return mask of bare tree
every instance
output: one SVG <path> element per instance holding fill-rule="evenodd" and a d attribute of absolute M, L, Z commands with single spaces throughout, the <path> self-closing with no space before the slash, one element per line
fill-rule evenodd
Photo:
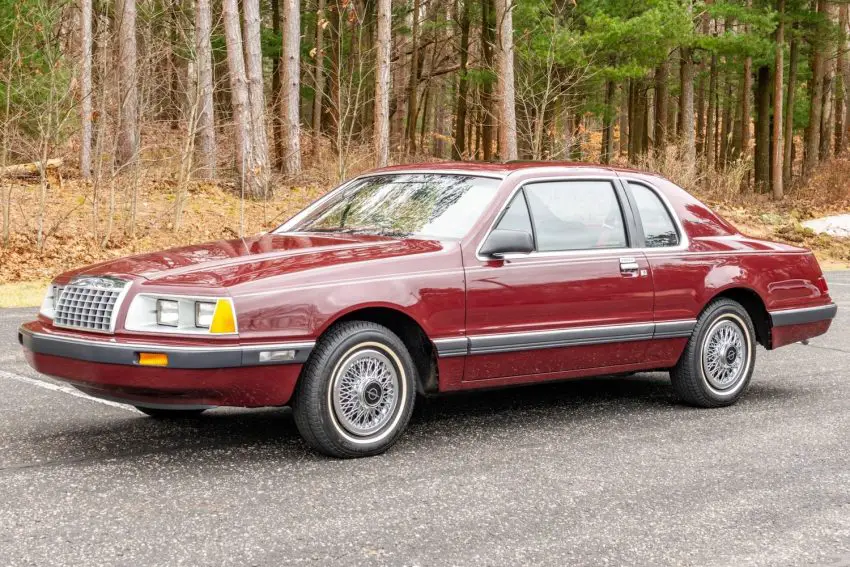
<path fill-rule="evenodd" d="M 251 192 L 257 196 L 264 196 L 267 190 L 269 172 L 268 147 L 265 119 L 265 105 L 262 63 L 259 0 L 243 0 L 244 44 L 246 75 L 248 83 L 250 127 L 250 134 L 252 138 L 251 169 L 251 179 L 256 186 Z M 287 0 L 284 5 L 288 5 L 291 0 Z"/>
<path fill-rule="evenodd" d="M 498 35 L 497 57 L 498 75 L 498 100 L 500 112 L 499 143 L 501 158 L 505 160 L 514 160 L 518 158 L 514 74 L 513 21 L 512 14 L 513 4 L 511 0 L 495 0 Z"/>
<path fill-rule="evenodd" d="M 689 169 L 695 166 L 696 158 L 696 141 L 694 107 L 694 66 L 691 49 L 683 48 L 681 52 L 681 102 L 682 128 L 683 138 L 681 144 L 684 153 L 682 157 Z"/>
<path fill-rule="evenodd" d="M 139 148 L 138 113 L 137 58 L 136 25 L 136 0 L 119 0 L 120 16 L 118 23 L 119 47 L 119 74 L 120 94 L 119 125 L 116 160 L 119 166 L 131 163 L 136 160 Z"/>
<path fill-rule="evenodd" d="M 313 137 L 312 150 L 313 154 L 317 156 L 318 152 L 322 129 L 322 116 L 325 81 L 324 29 L 327 24 L 325 12 L 326 3 L 325 0 L 317 0 L 315 47 L 314 88 L 314 96 L 312 114 L 312 133 Z"/>
<path fill-rule="evenodd" d="M 408 85 L 408 97 L 407 108 L 408 112 L 407 121 L 407 151 L 411 154 L 416 154 L 417 150 L 416 145 L 416 128 L 419 109 L 418 95 L 420 70 L 419 65 L 420 56 L 419 25 L 422 4 L 421 0 L 413 0 L 412 22 L 411 29 L 411 39 L 412 45 L 411 49 L 410 70 Z"/>
<path fill-rule="evenodd" d="M 80 171 L 84 179 L 88 179 L 91 175 L 92 118 L 92 0 L 81 0 L 81 76 L 80 80 L 81 90 L 81 104 L 80 108 L 81 128 Z"/>
<path fill-rule="evenodd" d="M 282 21 L 283 19 L 281 60 L 282 68 L 282 79 L 281 114 L 283 129 L 283 170 L 285 174 L 294 175 L 300 173 L 302 168 L 301 159 L 300 135 L 300 17 L 299 0 L 283 0 Z"/>
<path fill-rule="evenodd" d="M 812 61 L 812 83 L 809 111 L 809 123 L 805 133 L 805 150 L 803 166 L 803 175 L 810 175 L 819 161 L 819 157 L 823 103 L 823 85 L 826 68 L 825 57 L 826 42 L 821 38 L 815 38 L 812 47 L 813 54 Z M 828 13 L 828 3 L 824 0 L 817 0 L 817 12 L 821 14 Z"/>
<path fill-rule="evenodd" d="M 225 30 L 228 66 L 235 133 L 235 148 L 237 169 L 241 177 L 243 189 L 252 197 L 261 197 L 263 193 L 260 185 L 255 179 L 253 164 L 253 137 L 251 131 L 252 124 L 251 119 L 247 79 L 246 75 L 239 14 L 236 0 L 222 0 L 222 16 Z"/>
<path fill-rule="evenodd" d="M 782 140 L 783 120 L 782 116 L 783 108 L 783 64 L 784 42 L 784 14 L 785 0 L 779 0 L 778 4 L 779 20 L 776 35 L 774 82 L 774 97 L 773 101 L 774 107 L 773 136 L 773 159 L 771 165 L 771 182 L 774 198 L 783 199 L 783 171 L 782 160 L 784 154 Z M 793 108 L 788 110 L 793 113 Z"/>
<path fill-rule="evenodd" d="M 389 102 L 391 82 L 390 67 L 391 45 L 391 0 L 379 0 L 377 10 L 376 69 L 374 127 L 375 162 L 377 167 L 383 167 L 388 164 L 389 156 L 389 129 Z"/>
<path fill-rule="evenodd" d="M 195 30 L 196 50 L 198 106 L 197 123 L 197 131 L 198 169 L 197 173 L 200 178 L 214 178 L 216 166 L 216 152 L 215 123 L 213 101 L 213 75 L 210 39 L 212 26 L 211 21 L 210 0 L 196 0 Z"/>

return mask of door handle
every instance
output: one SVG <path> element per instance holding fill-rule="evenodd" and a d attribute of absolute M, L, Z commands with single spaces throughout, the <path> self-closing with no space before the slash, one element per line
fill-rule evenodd
<path fill-rule="evenodd" d="M 625 274 L 636 275 L 638 274 L 640 269 L 639 265 L 634 257 L 621 257 L 620 260 L 620 271 Z"/>

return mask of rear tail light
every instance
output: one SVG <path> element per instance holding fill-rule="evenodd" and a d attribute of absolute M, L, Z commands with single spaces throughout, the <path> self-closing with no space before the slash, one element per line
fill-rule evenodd
<path fill-rule="evenodd" d="M 825 276 L 821 276 L 815 281 L 816 285 L 820 291 L 823 295 L 827 295 L 829 290 L 828 289 L 828 285 L 824 277 Z"/>

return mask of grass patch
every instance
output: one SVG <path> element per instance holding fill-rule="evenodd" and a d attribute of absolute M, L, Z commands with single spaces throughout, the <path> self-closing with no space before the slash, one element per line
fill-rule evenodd
<path fill-rule="evenodd" d="M 0 284 L 0 308 L 25 307 L 39 307 L 43 299 L 47 283 L 43 281 L 35 281 L 33 282 L 21 282 Z"/>

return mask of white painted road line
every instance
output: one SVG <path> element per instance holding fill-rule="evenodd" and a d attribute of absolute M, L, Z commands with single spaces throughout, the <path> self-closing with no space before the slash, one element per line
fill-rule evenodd
<path fill-rule="evenodd" d="M 136 409 L 129 405 L 93 397 L 86 394 L 69 386 L 59 385 L 13 373 L 6 371 L 0 370 L 0 378 L 4 378 L 35 386 L 49 390 L 67 394 L 94 402 L 132 412 L 139 413 Z"/>
<path fill-rule="evenodd" d="M 850 283 L 842 282 L 828 282 L 828 286 L 850 286 Z"/>

